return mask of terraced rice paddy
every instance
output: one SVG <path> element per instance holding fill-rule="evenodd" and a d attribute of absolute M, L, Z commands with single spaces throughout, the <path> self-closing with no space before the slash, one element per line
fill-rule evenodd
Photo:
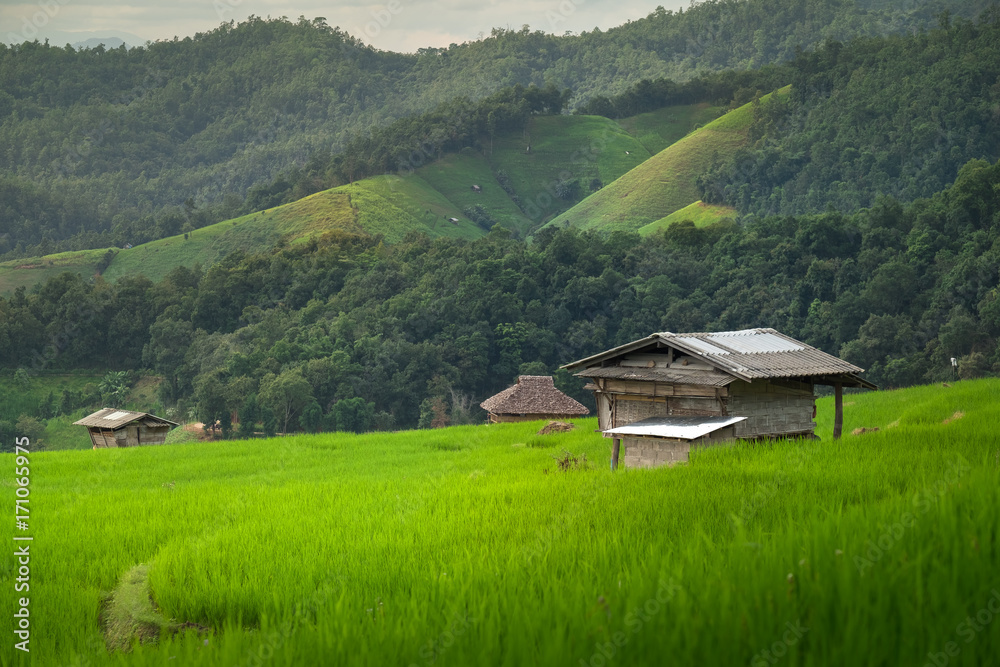
<path fill-rule="evenodd" d="M 535 436 L 539 423 L 355 436 L 336 434 L 243 442 L 197 443 L 126 450 L 46 452 L 31 454 L 31 654 L 16 652 L 9 632 L 0 651 L 2 665 L 271 665 L 318 664 L 425 665 L 922 665 L 943 654 L 951 665 L 994 665 L 1000 644 L 1000 606 L 1000 444 L 996 436 L 1000 381 L 985 380 L 847 396 L 845 434 L 866 426 L 880 431 L 830 440 L 831 399 L 819 400 L 821 441 L 739 445 L 702 451 L 690 464 L 669 469 L 608 471 L 610 447 L 587 418 L 574 433 Z M 15 608 L 13 558 L 4 558 L 2 612 L 10 620 Z M 14 515 L 13 455 L 3 455 L 3 510 Z M 555 459 L 567 451 L 588 461 L 583 467 L 561 472 Z M 127 644 L 130 631 L 157 640 L 113 652 L 105 646 Z"/>

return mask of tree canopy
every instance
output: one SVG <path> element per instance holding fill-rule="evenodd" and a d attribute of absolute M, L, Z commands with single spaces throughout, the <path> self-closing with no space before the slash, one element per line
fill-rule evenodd
<path fill-rule="evenodd" d="M 0 303 L 1 365 L 13 369 L 42 359 L 48 369 L 110 366 L 115 370 L 151 370 L 164 378 L 159 389 L 163 403 L 196 406 L 201 417 L 225 423 L 232 411 L 240 412 L 264 431 L 394 428 L 468 421 L 470 406 L 508 386 L 519 373 L 555 373 L 559 387 L 589 405 L 592 400 L 580 381 L 555 370 L 564 363 L 661 330 L 700 331 L 770 326 L 864 367 L 870 380 L 889 387 L 950 378 L 954 356 L 964 378 L 1000 372 L 1000 164 L 973 160 L 963 167 L 955 183 L 935 196 L 904 205 L 888 197 L 860 212 L 767 217 L 742 225 L 727 221 L 704 228 L 678 224 L 649 239 L 622 233 L 606 235 L 547 229 L 529 245 L 499 228 L 473 242 L 414 236 L 390 248 L 369 237 L 343 235 L 254 256 L 235 256 L 200 275 L 180 268 L 159 283 L 89 281 L 72 274 L 59 275 L 34 293 L 18 292 Z M 106 327 L 88 324 L 89 312 L 99 324 L 115 318 L 136 323 L 127 333 L 143 345 L 142 358 L 115 354 L 117 342 Z M 134 301 L 121 297 L 141 284 L 148 313 L 136 313 Z M 341 277 L 329 281 L 329 266 L 338 266 Z M 28 329 L 45 333 L 22 338 L 15 333 Z"/>
<path fill-rule="evenodd" d="M 793 59 L 798 49 L 812 49 L 826 40 L 899 33 L 934 26 L 936 13 L 948 8 L 956 17 L 976 17 L 988 0 L 853 1 L 849 0 L 709 0 L 677 13 L 658 8 L 647 17 L 610 30 L 558 36 L 532 29 L 496 29 L 481 40 L 404 54 L 375 50 L 322 20 L 251 18 L 187 38 L 158 41 L 138 48 L 86 49 L 36 42 L 0 47 L 0 256 L 39 256 L 63 250 L 143 243 L 232 217 L 265 203 L 268 192 L 258 189 L 249 205 L 243 200 L 254 185 L 302 196 L 311 182 L 330 183 L 396 167 L 398 149 L 413 146 L 386 129 L 399 119 L 420 116 L 460 98 L 471 104 L 518 85 L 543 98 L 549 90 L 574 92 L 573 98 L 547 102 L 544 109 L 574 108 L 598 97 L 617 96 L 648 78 L 684 82 L 709 72 L 752 69 Z M 501 124 L 511 113 L 500 99 L 493 118 Z M 351 162 L 360 146 L 363 150 L 357 168 Z M 335 154 L 346 159 L 329 164 Z"/>

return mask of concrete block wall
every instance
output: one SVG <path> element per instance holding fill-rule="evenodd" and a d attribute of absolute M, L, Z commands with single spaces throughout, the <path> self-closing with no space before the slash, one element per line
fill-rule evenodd
<path fill-rule="evenodd" d="M 651 468 L 688 461 L 691 445 L 690 441 L 643 438 L 624 438 L 622 442 L 623 452 L 623 460 L 625 468 Z"/>

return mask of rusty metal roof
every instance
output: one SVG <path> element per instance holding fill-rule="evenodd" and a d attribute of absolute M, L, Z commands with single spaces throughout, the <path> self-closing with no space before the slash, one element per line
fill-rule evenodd
<path fill-rule="evenodd" d="M 121 410 L 114 408 L 104 408 L 73 423 L 75 425 L 81 425 L 91 427 L 105 428 L 114 430 L 140 420 L 147 426 L 156 426 L 165 425 L 178 426 L 179 424 L 163 418 L 158 417 L 149 413 Z"/>
<path fill-rule="evenodd" d="M 496 414 L 543 414 L 584 415 L 589 414 L 589 409 L 557 389 L 551 376 L 524 376 L 519 376 L 517 384 L 487 399 L 480 404 L 487 411 Z"/>
<path fill-rule="evenodd" d="M 736 380 L 734 376 L 717 371 L 693 370 L 662 368 L 652 368 L 608 366 L 588 369 L 575 374 L 580 377 L 621 379 L 683 384 L 691 384 L 713 386 L 725 386 Z"/>
<path fill-rule="evenodd" d="M 870 388 L 877 388 L 873 384 L 857 376 L 863 369 L 769 328 L 758 328 L 736 331 L 705 333 L 681 333 L 661 332 L 571 363 L 562 367 L 572 370 L 579 370 L 578 375 L 592 377 L 594 372 L 603 371 L 613 359 L 634 351 L 652 347 L 669 347 L 701 360 L 722 372 L 746 381 L 762 378 L 807 377 L 827 383 L 834 381 Z"/>

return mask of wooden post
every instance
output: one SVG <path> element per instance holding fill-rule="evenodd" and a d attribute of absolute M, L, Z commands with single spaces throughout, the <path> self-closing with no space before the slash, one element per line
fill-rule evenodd
<path fill-rule="evenodd" d="M 613 438 L 613 448 L 611 462 L 611 470 L 613 471 L 617 469 L 619 460 L 620 446 L 620 442 L 621 442 L 619 438 Z"/>
<path fill-rule="evenodd" d="M 843 400 L 842 383 L 838 382 L 834 384 L 835 392 L 835 410 L 833 430 L 833 438 L 838 439 L 841 437 L 843 421 Z"/>

